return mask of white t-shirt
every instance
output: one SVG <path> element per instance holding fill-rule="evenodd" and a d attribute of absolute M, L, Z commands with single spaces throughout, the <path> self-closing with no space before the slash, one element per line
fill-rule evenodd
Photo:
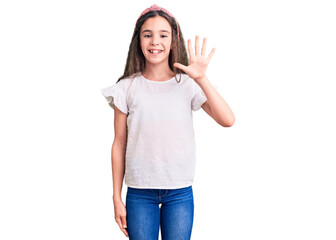
<path fill-rule="evenodd" d="M 181 188 L 189 186 L 193 184 L 196 161 L 196 148 L 194 134 L 192 112 L 198 110 L 207 99 L 204 93 L 198 84 L 186 74 L 181 74 L 181 81 L 178 83 L 175 78 L 161 82 L 149 80 L 144 78 L 141 73 L 137 73 L 133 79 L 130 77 L 122 79 L 117 83 L 111 86 L 101 89 L 101 91 L 109 103 L 111 107 L 115 106 L 127 115 L 127 141 L 125 161 L 125 184 L 131 187 L 138 188 L 168 189 Z M 175 76 L 179 79 L 180 75 Z"/>

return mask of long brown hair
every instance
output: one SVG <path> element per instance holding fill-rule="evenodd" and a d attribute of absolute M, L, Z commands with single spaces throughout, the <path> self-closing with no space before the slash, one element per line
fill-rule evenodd
<path fill-rule="evenodd" d="M 147 19 L 152 17 L 159 16 L 164 17 L 169 23 L 172 29 L 172 48 L 169 55 L 169 66 L 171 70 L 175 73 L 175 78 L 177 82 L 179 82 L 176 77 L 176 73 L 186 73 L 183 71 L 173 66 L 174 63 L 180 63 L 187 66 L 189 63 L 187 52 L 185 45 L 183 36 L 179 25 L 174 18 L 170 16 L 163 11 L 159 10 L 157 11 L 150 11 L 139 18 L 136 23 L 133 34 L 129 49 L 126 63 L 125 68 L 123 75 L 119 78 L 117 82 L 124 78 L 131 76 L 137 73 L 142 71 L 145 67 L 145 58 L 141 49 L 140 42 L 140 31 L 142 26 Z M 179 35 L 178 37 L 177 32 Z"/>

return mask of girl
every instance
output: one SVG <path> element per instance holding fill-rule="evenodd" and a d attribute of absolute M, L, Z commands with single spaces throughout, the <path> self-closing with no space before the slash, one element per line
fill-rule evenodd
<path fill-rule="evenodd" d="M 157 240 L 159 235 L 159 227 L 164 240 L 190 239 L 192 230 L 194 213 L 194 204 L 192 187 L 196 160 L 194 134 L 192 119 L 192 112 L 201 108 L 219 124 L 224 127 L 231 127 L 235 120 L 233 113 L 228 105 L 210 83 L 206 76 L 206 69 L 215 49 L 206 57 L 206 38 L 204 39 L 201 52 L 199 48 L 199 39 L 196 35 L 195 53 L 188 39 L 189 61 L 181 30 L 173 15 L 163 8 L 153 5 L 142 13 L 137 21 L 131 41 L 124 73 L 113 86 L 103 88 L 102 92 L 114 110 L 114 122 L 115 136 L 112 147 L 113 198 L 115 215 L 115 219 L 123 233 L 132 240 Z M 121 193 L 124 174 L 127 187 L 126 208 L 121 199 Z"/>

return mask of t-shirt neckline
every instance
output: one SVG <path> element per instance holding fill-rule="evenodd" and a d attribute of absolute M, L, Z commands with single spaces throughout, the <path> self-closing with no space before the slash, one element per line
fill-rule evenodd
<path fill-rule="evenodd" d="M 172 78 L 168 80 L 162 81 L 157 81 L 146 79 L 142 74 L 141 72 L 140 75 L 144 80 L 145 80 L 152 83 L 157 83 L 161 84 L 164 83 L 169 82 L 175 79 L 175 76 Z"/>

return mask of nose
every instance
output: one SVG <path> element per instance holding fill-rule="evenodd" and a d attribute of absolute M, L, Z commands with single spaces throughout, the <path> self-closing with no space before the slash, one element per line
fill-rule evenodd
<path fill-rule="evenodd" d="M 151 45 L 158 45 L 158 40 L 157 36 L 155 36 L 153 35 L 151 43 Z"/>
<path fill-rule="evenodd" d="M 156 46 L 154 45 L 158 45 L 158 42 L 153 40 L 151 43 L 151 45 Z"/>

